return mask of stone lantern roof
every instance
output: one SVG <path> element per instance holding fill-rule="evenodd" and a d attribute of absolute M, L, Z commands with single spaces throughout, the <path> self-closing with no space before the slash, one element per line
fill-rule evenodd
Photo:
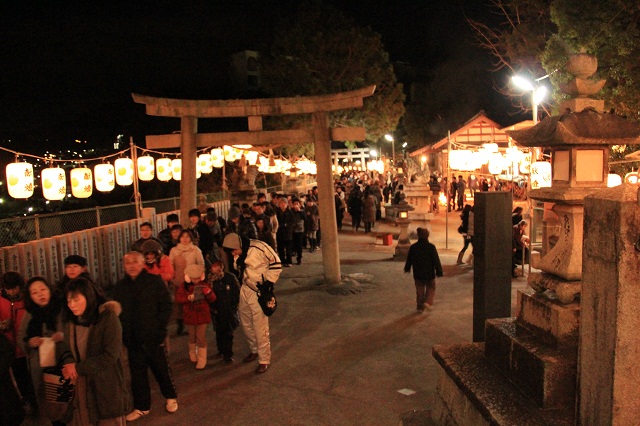
<path fill-rule="evenodd" d="M 520 130 L 511 130 L 505 132 L 519 144 L 528 147 L 556 147 L 576 145 L 613 145 L 640 144 L 640 125 L 613 114 L 601 113 L 592 108 L 588 108 L 580 112 L 570 112 L 560 115 L 547 117 L 535 126 Z"/>

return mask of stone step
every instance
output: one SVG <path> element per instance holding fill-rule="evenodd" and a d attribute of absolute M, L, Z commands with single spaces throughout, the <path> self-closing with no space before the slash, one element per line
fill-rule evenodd
<path fill-rule="evenodd" d="M 515 318 L 487 319 L 485 326 L 485 355 L 488 361 L 501 371 L 523 392 L 542 408 L 555 408 L 575 403 L 577 364 L 577 348 L 555 348 L 546 344 L 539 338 L 525 329 L 518 327 Z"/>
<path fill-rule="evenodd" d="M 540 337 L 547 345 L 564 348 L 578 347 L 580 310 L 580 302 L 574 302 L 568 305 L 563 305 L 559 301 L 550 299 L 540 294 L 517 291 L 517 320 L 518 324 Z"/>
<path fill-rule="evenodd" d="M 439 374 L 438 392 L 432 412 L 433 418 L 436 424 L 459 425 L 540 426 L 544 425 L 565 426 L 574 425 L 574 403 L 554 409 L 540 409 L 532 400 L 522 393 L 497 369 L 488 362 L 484 355 L 484 343 L 472 343 L 470 344 L 442 345 L 434 346 L 432 354 L 442 368 Z"/>

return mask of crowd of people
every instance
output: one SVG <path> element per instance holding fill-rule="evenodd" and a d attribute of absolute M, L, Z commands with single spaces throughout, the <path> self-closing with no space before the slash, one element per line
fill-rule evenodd
<path fill-rule="evenodd" d="M 152 372 L 164 399 L 166 412 L 173 413 L 178 410 L 178 395 L 168 358 L 170 344 L 169 325 L 175 322 L 176 335 L 188 334 L 188 351 L 185 355 L 197 370 L 205 369 L 208 357 L 207 325 L 213 324 L 217 352 L 226 365 L 234 362 L 233 339 L 236 328 L 240 326 L 244 332 L 249 350 L 242 363 L 257 363 L 255 374 L 264 374 L 271 366 L 269 319 L 258 299 L 258 284 L 277 282 L 283 268 L 302 264 L 305 249 L 312 253 L 322 246 L 317 186 L 301 196 L 278 194 L 258 194 L 255 203 L 232 204 L 225 219 L 205 203 L 189 211 L 187 226 L 182 226 L 176 213 L 167 215 L 167 227 L 154 235 L 152 223 L 141 223 L 139 235 L 123 258 L 124 278 L 106 288 L 95 282 L 87 269 L 87 259 L 75 254 L 64 259 L 64 277 L 57 283 L 49 283 L 44 277 L 31 277 L 26 282 L 18 272 L 7 272 L 2 277 L 2 295 L 0 299 L 0 376 L 5 378 L 10 370 L 16 386 L 11 382 L 0 389 L 3 400 L 17 402 L 0 413 L 0 424 L 19 425 L 27 411 L 54 424 L 89 425 L 121 425 L 147 415 L 152 407 L 148 370 Z M 370 233 L 380 218 L 382 203 L 399 204 L 405 199 L 403 184 L 397 181 L 382 183 L 363 173 L 353 172 L 334 181 L 334 204 L 339 231 L 346 212 L 351 216 L 352 231 Z M 404 270 L 414 274 L 417 310 L 421 312 L 433 306 L 436 277 L 443 274 L 436 247 L 429 242 L 427 228 L 418 228 L 418 242 L 411 246 Z M 52 368 L 75 386 L 75 397 L 66 410 L 52 409 L 45 395 L 43 373 Z M 473 242 L 473 208 L 467 204 L 460 208 L 463 198 L 457 200 L 462 222 L 459 230 L 465 241 L 456 263 L 461 264 L 465 251 Z M 526 224 L 517 208 L 514 212 L 514 264 L 526 249 L 524 235 Z"/>

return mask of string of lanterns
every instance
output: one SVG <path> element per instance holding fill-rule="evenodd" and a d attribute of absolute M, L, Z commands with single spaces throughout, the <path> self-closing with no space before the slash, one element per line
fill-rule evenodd
<path fill-rule="evenodd" d="M 466 171 L 474 171 L 486 165 L 490 174 L 494 175 L 498 175 L 511 170 L 513 177 L 522 174 L 529 174 L 531 178 L 531 188 L 534 189 L 551 186 L 551 164 L 546 161 L 538 161 L 532 162 L 532 153 L 520 151 L 517 147 L 513 146 L 506 148 L 505 153 L 500 153 L 497 143 L 484 143 L 476 152 L 469 149 L 452 149 L 449 155 L 449 166 L 451 170 Z"/>
<path fill-rule="evenodd" d="M 304 157 L 293 161 L 283 158 L 275 158 L 272 151 L 268 157 L 252 149 L 251 144 L 201 150 L 196 162 L 196 177 L 200 178 L 202 174 L 211 174 L 214 168 L 222 168 L 226 162 L 240 161 L 241 167 L 258 165 L 258 171 L 265 173 L 283 173 L 287 175 L 308 174 L 317 175 L 316 163 Z M 72 197 L 87 198 L 93 194 L 94 187 L 99 192 L 109 192 L 115 189 L 115 185 L 128 186 L 133 184 L 135 177 L 133 159 L 123 156 L 129 149 L 103 157 L 78 161 L 78 166 L 70 170 L 69 179 Z M 0 149 L 14 153 L 16 157 L 16 161 L 6 166 L 7 189 L 10 196 L 17 199 L 24 199 L 32 197 L 37 186 L 33 165 L 26 161 L 20 161 L 18 157 L 33 157 L 50 163 L 50 167 L 40 170 L 40 181 L 44 198 L 52 201 L 64 199 L 67 195 L 67 177 L 66 170 L 60 166 L 54 167 L 54 162 L 67 162 L 71 160 L 44 158 L 29 154 L 20 153 L 0 147 Z M 168 159 L 165 155 L 180 155 L 173 153 L 166 153 L 139 148 L 134 145 L 130 150 L 143 149 L 143 155 L 137 158 L 137 178 L 142 181 L 150 181 L 156 178 L 160 181 L 181 180 L 182 162 L 180 158 Z M 82 163 L 102 161 L 91 169 Z M 117 156 L 112 165 L 106 159 Z M 161 158 L 155 158 L 148 153 L 161 154 Z"/>

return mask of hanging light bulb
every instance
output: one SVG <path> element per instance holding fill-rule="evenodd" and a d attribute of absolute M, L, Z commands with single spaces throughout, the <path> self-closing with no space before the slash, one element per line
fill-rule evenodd
<path fill-rule="evenodd" d="M 93 180 L 92 171 L 88 168 L 82 167 L 72 169 L 70 173 L 71 183 L 72 195 L 77 198 L 87 198 L 92 195 L 93 187 Z"/>
<path fill-rule="evenodd" d="M 119 158 L 114 161 L 115 171 L 115 179 L 117 184 L 121 186 L 128 186 L 132 184 L 134 176 L 134 168 L 133 160 L 129 158 Z"/>
<path fill-rule="evenodd" d="M 146 155 L 148 156 L 142 156 L 137 159 L 138 172 L 138 176 L 140 180 L 145 181 L 151 181 L 154 177 L 155 174 L 154 161 L 153 157 Z"/>
<path fill-rule="evenodd" d="M 172 179 L 172 172 L 171 159 L 162 157 L 156 160 L 156 166 L 157 176 L 158 180 L 165 182 Z"/>
<path fill-rule="evenodd" d="M 113 190 L 115 186 L 114 166 L 110 164 L 99 164 L 94 167 L 95 182 L 95 186 L 98 191 L 105 192 L 109 192 Z"/>
<path fill-rule="evenodd" d="M 41 170 L 41 176 L 43 195 L 45 199 L 55 201 L 64 199 L 66 195 L 66 175 L 64 169 L 57 167 L 52 167 Z"/>
<path fill-rule="evenodd" d="M 181 180 L 181 176 L 182 160 L 180 159 L 173 159 L 171 162 L 171 167 L 172 175 L 174 180 L 179 181 Z"/>
<path fill-rule="evenodd" d="M 34 191 L 34 184 L 33 167 L 30 163 L 24 162 L 15 162 L 7 165 L 6 170 L 6 175 L 9 195 L 14 198 L 21 199 L 25 199 L 31 197 Z"/>

